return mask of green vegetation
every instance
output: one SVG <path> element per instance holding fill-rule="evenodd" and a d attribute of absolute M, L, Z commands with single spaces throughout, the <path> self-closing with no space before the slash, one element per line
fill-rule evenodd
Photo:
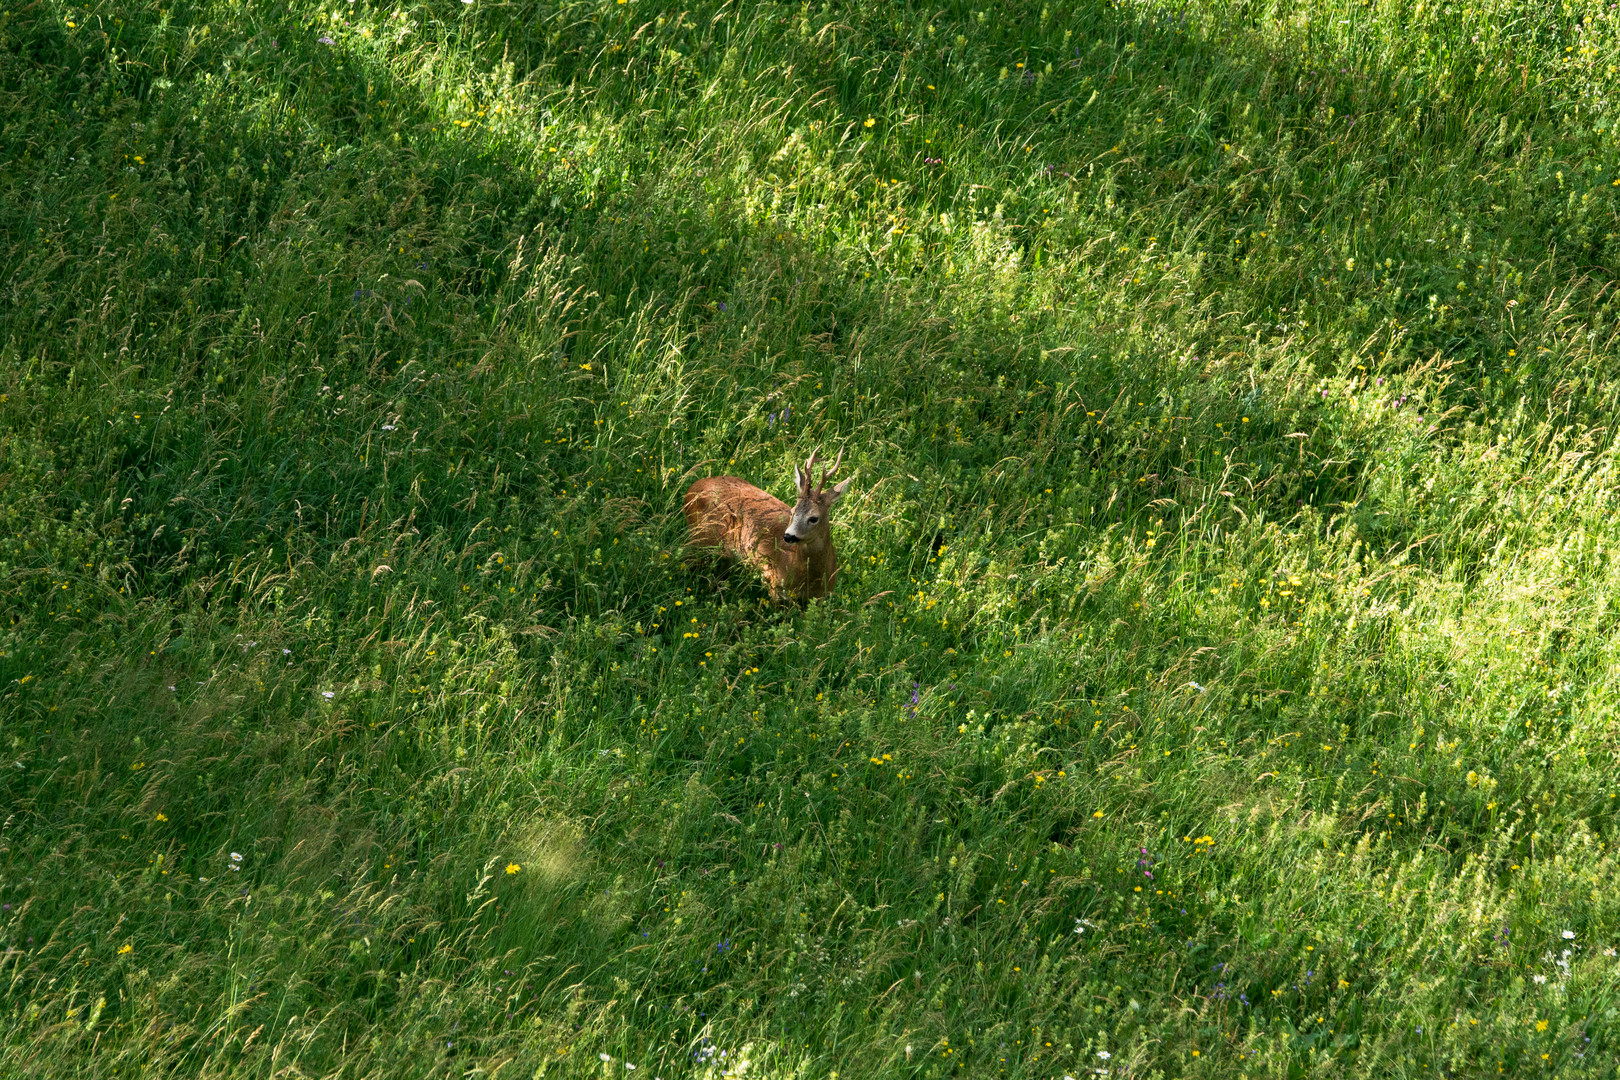
<path fill-rule="evenodd" d="M 1609 273 L 1620 254 L 1620 18 L 1599 3 L 1242 2 L 954 5 L 721 3 L 21 0 L 0 12 L 0 1071 L 9 1076 L 713 1076 L 822 1077 L 1612 1076 L 1620 1050 L 1620 883 L 1617 879 L 1620 311 Z M 747 573 L 683 559 L 679 495 L 695 477 L 730 472 L 786 495 L 793 461 L 820 444 L 860 471 L 833 529 L 844 574 L 830 601 L 777 610 Z"/>

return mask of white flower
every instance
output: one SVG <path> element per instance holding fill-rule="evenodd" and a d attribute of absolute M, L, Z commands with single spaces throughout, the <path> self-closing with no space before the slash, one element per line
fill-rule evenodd
<path fill-rule="evenodd" d="M 613 1060 L 607 1053 L 600 1053 L 599 1056 L 600 1060 L 605 1063 L 610 1062 Z M 470 2 L 470 0 L 464 0 L 464 2 Z"/>
<path fill-rule="evenodd" d="M 1562 937 L 1567 940 L 1575 939 L 1576 935 L 1574 931 L 1566 929 L 1567 930 L 1562 931 Z"/>
<path fill-rule="evenodd" d="M 335 696 L 334 692 L 330 691 L 321 691 L 323 698 L 330 700 Z"/>
<path fill-rule="evenodd" d="M 230 852 L 230 859 L 234 862 L 242 862 L 243 856 L 237 852 Z"/>
<path fill-rule="evenodd" d="M 1603 950 L 1603 956 L 1613 957 L 1618 953 L 1614 947 L 1610 947 Z"/>
<path fill-rule="evenodd" d="M 626 1070 L 634 1071 L 637 1067 L 635 1064 L 626 1062 L 625 1065 Z"/>
<path fill-rule="evenodd" d="M 1098 1053 L 1098 1057 L 1104 1060 L 1110 1059 L 1111 1055 L 1107 1050 L 1100 1050 Z"/>
<path fill-rule="evenodd" d="M 1537 974 L 1533 976 L 1533 981 L 1538 984 L 1545 984 L 1548 978 L 1543 974 Z"/>

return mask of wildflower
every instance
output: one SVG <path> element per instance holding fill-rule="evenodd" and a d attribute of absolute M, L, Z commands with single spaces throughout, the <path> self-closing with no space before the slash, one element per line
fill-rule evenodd
<path fill-rule="evenodd" d="M 876 122 L 874 118 L 868 117 L 864 124 L 865 128 L 870 128 L 874 127 Z"/>
<path fill-rule="evenodd" d="M 514 875 L 520 872 L 521 868 L 520 864 L 514 862 L 508 864 L 505 870 L 507 875 Z"/>
<path fill-rule="evenodd" d="M 1098 1053 L 1098 1057 L 1104 1060 L 1110 1059 L 1111 1055 L 1107 1050 L 1100 1050 Z"/>
<path fill-rule="evenodd" d="M 1549 1023 L 1547 1020 L 1537 1020 L 1536 1025 L 1536 1032 L 1543 1032 L 1548 1029 Z"/>
<path fill-rule="evenodd" d="M 321 693 L 324 698 L 329 700 L 334 698 L 335 694 L 331 691 L 322 691 Z"/>
<path fill-rule="evenodd" d="M 155 816 L 155 820 L 159 822 L 166 822 L 168 819 L 166 815 L 160 811 Z"/>
<path fill-rule="evenodd" d="M 1545 984 L 1548 978 L 1543 974 L 1538 974 L 1533 975 L 1533 981 L 1537 984 Z"/>
<path fill-rule="evenodd" d="M 1575 939 L 1576 935 L 1574 931 L 1566 929 L 1567 930 L 1562 931 L 1562 937 L 1567 940 Z"/>
<path fill-rule="evenodd" d="M 133 945 L 129 943 L 126 943 L 117 950 L 118 955 L 123 955 L 127 954 L 133 950 Z"/>

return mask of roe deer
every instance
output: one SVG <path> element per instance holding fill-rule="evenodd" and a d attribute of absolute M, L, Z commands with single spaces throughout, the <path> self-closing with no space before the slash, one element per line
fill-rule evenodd
<path fill-rule="evenodd" d="M 853 478 L 846 478 L 829 489 L 824 486 L 828 477 L 838 471 L 842 450 L 831 467 L 824 470 L 819 486 L 813 486 L 811 473 L 818 456 L 814 451 L 802 469 L 796 466 L 797 503 L 791 508 L 779 499 L 735 476 L 708 477 L 692 484 L 683 500 L 693 546 L 717 548 L 762 572 L 774 600 L 822 598 L 833 592 L 838 565 L 830 534 L 829 512 Z"/>

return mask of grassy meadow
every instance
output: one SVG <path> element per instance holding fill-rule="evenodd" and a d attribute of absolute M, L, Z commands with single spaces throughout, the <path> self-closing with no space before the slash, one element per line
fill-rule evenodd
<path fill-rule="evenodd" d="M 1340 0 L 940 3 L 605 0 L 10 0 L 0 15 L 0 1065 L 3 1076 L 825 1078 L 1614 1077 L 1620 1064 L 1620 293 L 1620 12 L 1599 2 Z M 819 445 L 857 477 L 835 515 L 838 592 L 802 608 L 774 608 L 753 575 L 684 554 L 680 494 L 698 476 L 733 473 L 787 497 L 793 464 Z"/>

